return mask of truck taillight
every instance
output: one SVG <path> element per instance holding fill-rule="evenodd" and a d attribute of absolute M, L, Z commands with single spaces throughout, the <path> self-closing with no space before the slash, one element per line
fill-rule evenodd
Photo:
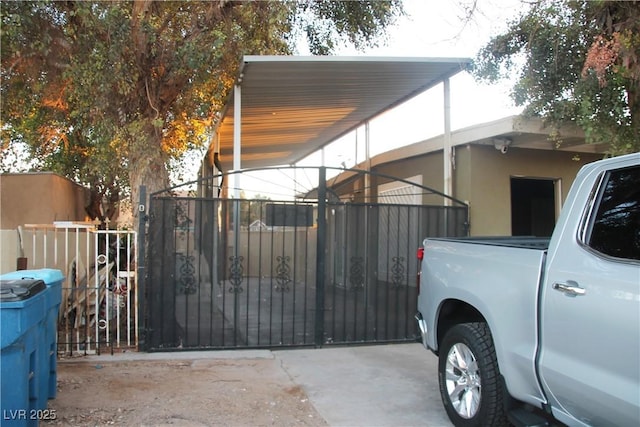
<path fill-rule="evenodd" d="M 421 270 L 421 263 L 424 258 L 424 249 L 425 248 L 422 247 L 418 248 L 416 256 L 419 261 L 417 276 L 416 281 L 417 294 L 419 295 L 420 293 Z"/>

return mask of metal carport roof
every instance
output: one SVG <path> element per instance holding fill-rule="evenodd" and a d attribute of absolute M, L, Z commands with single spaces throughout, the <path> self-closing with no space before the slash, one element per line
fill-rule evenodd
<path fill-rule="evenodd" d="M 218 151 L 224 172 L 234 168 L 234 126 L 237 119 L 236 107 L 240 103 L 241 125 L 235 132 L 240 132 L 240 168 L 249 168 L 293 164 L 386 111 L 425 91 L 465 69 L 470 62 L 468 58 L 368 57 L 306 56 L 245 56 L 232 94 L 216 127 L 217 138 L 212 138 L 210 151 Z"/>

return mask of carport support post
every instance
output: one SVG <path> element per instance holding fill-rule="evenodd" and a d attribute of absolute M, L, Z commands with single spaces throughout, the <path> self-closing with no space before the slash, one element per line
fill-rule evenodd
<path fill-rule="evenodd" d="M 325 292 L 325 282 L 326 240 L 327 236 L 326 229 L 326 169 L 323 165 L 319 170 L 318 201 L 317 234 L 316 271 L 316 296 L 315 337 L 315 343 L 316 347 L 321 347 L 324 341 L 324 318 Z"/>
<path fill-rule="evenodd" d="M 448 78 L 443 80 L 444 96 L 444 131 L 443 154 L 443 164 L 444 174 L 443 178 L 444 184 L 444 188 L 443 193 L 449 197 L 453 197 L 453 175 L 452 171 L 453 167 L 453 154 L 451 136 L 451 123 L 450 116 L 451 112 L 450 89 L 450 82 Z M 444 219 L 443 236 L 449 236 L 449 213 L 447 207 L 452 206 L 452 202 L 450 198 L 444 197 Z"/>
<path fill-rule="evenodd" d="M 443 80 L 444 96 L 444 117 L 443 160 L 444 178 L 443 176 L 444 186 L 444 193 L 448 196 L 453 196 L 453 175 L 452 171 L 453 167 L 453 155 L 451 135 L 451 119 L 450 82 L 448 78 Z M 450 198 L 445 198 L 444 201 L 445 206 L 451 206 L 452 204 Z"/>

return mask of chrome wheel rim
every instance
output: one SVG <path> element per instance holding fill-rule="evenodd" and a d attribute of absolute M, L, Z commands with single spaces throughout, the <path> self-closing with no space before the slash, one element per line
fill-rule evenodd
<path fill-rule="evenodd" d="M 447 392 L 452 405 L 457 414 L 463 418 L 468 419 L 472 418 L 476 415 L 480 408 L 481 392 L 481 382 L 479 369 L 475 356 L 468 346 L 462 343 L 458 343 L 451 347 L 448 353 L 446 361 L 446 375 L 445 380 Z"/>

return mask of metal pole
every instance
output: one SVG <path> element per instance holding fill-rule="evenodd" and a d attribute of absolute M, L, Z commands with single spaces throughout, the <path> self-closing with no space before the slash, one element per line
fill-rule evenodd
<path fill-rule="evenodd" d="M 238 84 L 234 86 L 234 129 L 233 152 L 233 168 L 236 172 L 234 175 L 234 199 L 240 199 L 240 173 L 237 172 L 241 169 L 241 139 L 242 133 L 241 126 L 242 128 L 241 117 L 241 86 Z"/>
<path fill-rule="evenodd" d="M 364 203 L 373 203 L 372 193 L 371 170 L 370 143 L 370 123 L 368 120 L 365 124 L 365 169 L 366 171 L 364 175 Z"/>
<path fill-rule="evenodd" d="M 444 131 L 443 154 L 444 177 L 443 178 L 443 192 L 448 196 L 453 197 L 452 161 L 451 121 L 450 115 L 451 111 L 450 98 L 450 82 L 448 78 L 443 80 L 444 92 Z M 444 198 L 444 225 L 443 236 L 448 236 L 449 220 L 449 215 L 448 208 L 453 204 L 450 198 Z"/>
<path fill-rule="evenodd" d="M 147 212 L 146 199 L 146 186 L 139 186 L 138 224 L 137 245 L 138 254 L 137 261 L 137 278 L 138 282 L 135 290 L 138 303 L 136 321 L 136 325 L 141 326 L 137 333 L 139 346 L 144 348 L 147 338 L 143 332 L 147 326 L 144 319 L 139 319 L 140 315 L 144 316 L 146 312 L 145 307 L 146 302 L 144 297 L 145 293 L 145 256 L 146 246 L 145 244 Z"/>
<path fill-rule="evenodd" d="M 451 121 L 450 88 L 449 79 L 445 79 L 443 82 L 444 86 L 444 144 L 443 151 L 444 173 L 444 193 L 448 196 L 453 196 L 452 162 Z M 445 199 L 445 205 L 450 206 L 451 202 L 450 199 Z"/>
<path fill-rule="evenodd" d="M 233 167 L 235 172 L 233 176 L 234 184 L 234 196 L 233 222 L 234 244 L 234 272 L 239 262 L 240 207 L 240 185 L 241 153 L 241 134 L 242 136 L 241 109 L 242 93 L 240 84 L 239 83 L 234 86 L 234 133 L 233 156 Z M 237 345 L 238 318 L 239 310 L 239 294 L 234 290 L 234 345 Z"/>
<path fill-rule="evenodd" d="M 324 316 L 325 294 L 325 281 L 326 241 L 327 237 L 326 228 L 326 169 L 324 166 L 319 168 L 318 205 L 317 234 L 316 274 L 316 307 L 315 330 L 315 345 L 320 348 L 324 341 Z"/>

